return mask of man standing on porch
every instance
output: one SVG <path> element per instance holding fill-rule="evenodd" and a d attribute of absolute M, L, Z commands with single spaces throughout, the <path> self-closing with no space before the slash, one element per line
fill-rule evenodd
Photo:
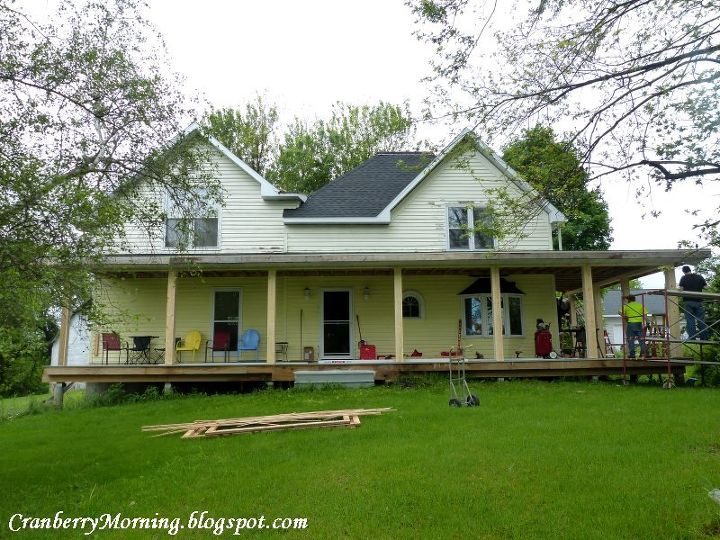
<path fill-rule="evenodd" d="M 705 322 L 705 318 L 702 300 L 695 298 L 683 297 L 683 310 L 686 315 L 688 340 L 707 340 L 707 326 Z M 707 288 L 707 283 L 702 275 L 692 272 L 690 266 L 682 266 L 683 275 L 678 285 L 681 290 L 701 293 L 706 286 Z"/>
<path fill-rule="evenodd" d="M 644 338 L 642 334 L 643 330 L 643 324 L 647 315 L 647 311 L 643 305 L 636 301 L 635 295 L 627 295 L 628 302 L 623 306 L 621 315 L 626 319 L 627 325 L 628 358 L 635 358 L 635 339 L 639 339 L 641 350 L 641 354 L 643 357 L 647 356 L 647 348 Z"/>

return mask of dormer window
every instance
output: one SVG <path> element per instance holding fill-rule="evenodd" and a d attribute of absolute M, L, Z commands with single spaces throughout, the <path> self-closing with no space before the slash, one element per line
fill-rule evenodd
<path fill-rule="evenodd" d="M 494 238 L 481 230 L 484 227 L 488 227 L 489 217 L 484 207 L 474 206 L 459 206 L 448 208 L 448 228 L 449 250 L 486 250 L 494 248 Z"/>

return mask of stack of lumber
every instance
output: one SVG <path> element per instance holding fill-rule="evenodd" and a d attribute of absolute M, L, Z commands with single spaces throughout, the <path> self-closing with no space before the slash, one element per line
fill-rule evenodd
<path fill-rule="evenodd" d="M 354 427 L 360 425 L 360 416 L 371 415 L 378 415 L 394 410 L 390 408 L 376 408 L 374 409 L 358 409 L 319 411 L 239 418 L 208 420 L 198 420 L 188 423 L 157 425 L 143 426 L 141 431 L 150 432 L 157 432 L 156 436 L 162 436 L 183 433 L 182 438 L 210 437 L 267 431 L 315 428 L 342 427 Z"/>

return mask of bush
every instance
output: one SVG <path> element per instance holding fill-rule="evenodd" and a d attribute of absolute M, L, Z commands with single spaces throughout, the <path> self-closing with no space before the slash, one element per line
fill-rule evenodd
<path fill-rule="evenodd" d="M 36 335 L 23 335 L 11 329 L 2 328 L 0 332 L 0 397 L 22 396 L 37 393 L 47 392 L 47 385 L 41 381 L 43 367 L 49 363 L 49 358 L 47 345 L 41 337 Z"/>

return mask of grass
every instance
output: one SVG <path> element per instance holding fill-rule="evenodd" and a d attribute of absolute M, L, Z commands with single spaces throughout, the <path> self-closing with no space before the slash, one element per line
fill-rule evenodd
<path fill-rule="evenodd" d="M 213 516 L 307 517 L 307 530 L 278 532 L 290 538 L 707 538 L 720 531 L 720 509 L 706 493 L 720 484 L 720 391 L 690 387 L 666 391 L 652 386 L 576 383 L 507 382 L 472 385 L 482 401 L 479 408 L 449 409 L 445 384 L 407 389 L 380 387 L 362 390 L 268 391 L 248 395 L 200 396 L 100 408 L 81 408 L 17 418 L 0 423 L 0 485 L 4 486 L 0 507 L 0 537 L 8 534 L 8 517 L 17 512 L 33 516 L 50 516 L 61 509 L 67 516 L 97 516 L 107 512 L 133 516 L 187 517 L 194 510 L 206 510 Z M 151 438 L 140 430 L 141 425 L 202 419 L 323 409 L 393 406 L 398 412 L 363 419 L 360 428 L 269 433 L 213 439 L 182 440 L 176 437 Z M 163 531 L 102 531 L 101 538 L 167 538 Z M 14 538 L 80 537 L 80 532 L 25 531 Z M 213 531 L 184 529 L 178 538 L 211 538 Z M 243 532 L 248 538 L 275 535 L 268 530 Z"/>

